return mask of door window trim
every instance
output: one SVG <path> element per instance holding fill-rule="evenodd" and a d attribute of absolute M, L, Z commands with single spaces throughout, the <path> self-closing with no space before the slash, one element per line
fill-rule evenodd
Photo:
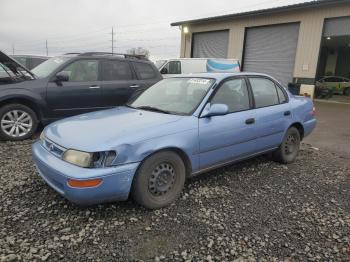
<path fill-rule="evenodd" d="M 248 109 L 232 112 L 227 113 L 226 115 L 228 115 L 243 112 L 248 111 L 254 109 L 254 101 L 252 95 L 252 91 L 248 82 L 246 76 L 242 75 L 243 76 L 236 76 L 230 77 L 220 81 L 220 83 L 213 87 L 215 88 L 211 95 L 209 97 L 206 102 L 202 108 L 199 113 L 199 118 L 206 118 L 201 116 L 204 109 L 209 102 L 210 104 L 212 100 L 215 95 L 222 86 L 222 85 L 228 81 L 234 80 L 241 79 L 245 81 L 248 93 L 249 99 L 249 107 Z"/>
<path fill-rule="evenodd" d="M 257 109 L 271 107 L 289 103 L 289 96 L 285 89 L 280 85 L 273 79 L 267 76 L 261 75 L 246 75 L 249 87 L 251 90 L 251 95 L 253 100 L 254 108 L 255 109 Z M 256 107 L 256 105 L 253 90 L 250 82 L 250 78 L 260 78 L 270 80 L 275 85 L 275 89 L 279 104 L 270 105 L 262 107 Z M 280 88 L 281 90 L 284 94 L 286 98 L 286 102 L 282 103 L 281 103 L 278 95 L 277 88 Z"/>

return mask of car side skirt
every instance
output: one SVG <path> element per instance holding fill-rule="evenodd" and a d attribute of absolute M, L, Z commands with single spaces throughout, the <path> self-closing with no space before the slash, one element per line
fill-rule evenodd
<path fill-rule="evenodd" d="M 253 158 L 257 156 L 271 152 L 276 150 L 279 147 L 274 147 L 276 148 L 273 148 L 255 153 L 251 155 L 245 156 L 228 161 L 216 164 L 199 170 L 192 173 L 191 176 L 195 176 L 200 174 L 205 173 L 214 169 L 215 169 L 229 165 L 243 161 L 248 159 Z"/>

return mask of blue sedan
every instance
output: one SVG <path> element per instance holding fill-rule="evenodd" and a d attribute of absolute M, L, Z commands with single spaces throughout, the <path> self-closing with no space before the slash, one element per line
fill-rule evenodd
<path fill-rule="evenodd" d="M 40 136 L 40 140 L 32 146 L 33 158 L 40 176 L 57 192 L 74 203 L 85 205 L 128 199 L 130 194 L 139 204 L 152 209 L 166 206 L 173 202 L 181 193 L 186 179 L 190 176 L 262 154 L 271 153 L 274 160 L 286 164 L 293 162 L 298 153 L 301 140 L 312 132 L 316 125 L 313 102 L 308 98 L 290 95 L 275 79 L 263 74 L 239 73 L 235 74 L 196 74 L 165 79 L 152 86 L 127 105 L 106 110 L 81 115 L 58 121 L 46 127 Z"/>

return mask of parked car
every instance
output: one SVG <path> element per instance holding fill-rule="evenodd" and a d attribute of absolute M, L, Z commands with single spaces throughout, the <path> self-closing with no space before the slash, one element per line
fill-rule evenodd
<path fill-rule="evenodd" d="M 5 54 L 0 52 L 0 90 L 0 139 L 7 140 L 21 140 L 31 137 L 39 123 L 46 124 L 65 117 L 112 107 L 125 104 L 132 96 L 136 95 L 163 78 L 153 63 L 139 56 L 125 55 L 113 55 L 106 53 L 93 53 L 69 54 L 51 58 L 30 71 L 26 69 Z"/>
<path fill-rule="evenodd" d="M 267 75 L 242 73 L 234 74 L 214 74 L 196 74 L 165 79 L 152 86 L 127 105 L 108 110 L 85 114 L 58 121 L 46 127 L 41 135 L 41 139 L 32 146 L 33 158 L 40 176 L 54 189 L 60 194 L 73 202 L 85 205 L 127 199 L 130 193 L 138 203 L 148 208 L 159 208 L 170 204 L 178 197 L 184 185 L 185 179 L 192 175 L 265 153 L 272 152 L 273 158 L 282 163 L 290 163 L 294 161 L 298 153 L 301 140 L 312 132 L 316 124 L 313 103 L 309 98 L 291 95 L 276 81 Z"/>
<path fill-rule="evenodd" d="M 45 61 L 49 59 L 51 57 L 43 56 L 25 55 L 11 55 L 9 56 L 15 60 L 26 68 L 30 70 L 34 68 Z"/>
<path fill-rule="evenodd" d="M 164 77 L 168 77 L 176 75 L 185 74 L 195 73 L 212 72 L 219 72 L 223 73 L 223 72 L 227 73 L 240 72 L 240 65 L 238 59 L 230 59 L 208 58 L 182 58 L 178 59 L 161 60 L 157 61 L 156 64 L 160 72 Z"/>
<path fill-rule="evenodd" d="M 323 89 L 330 89 L 334 92 L 332 93 L 342 94 L 350 96 L 350 79 L 342 77 L 333 76 L 330 76 L 322 78 L 316 82 L 316 88 Z"/>

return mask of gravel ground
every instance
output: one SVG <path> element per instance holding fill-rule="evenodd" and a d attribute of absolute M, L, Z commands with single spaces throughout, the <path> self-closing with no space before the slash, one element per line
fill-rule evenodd
<path fill-rule="evenodd" d="M 304 145 L 296 162 L 288 166 L 275 163 L 263 157 L 253 159 L 239 164 L 214 171 L 189 180 L 180 199 L 170 207 L 154 211 L 145 210 L 131 201 L 120 203 L 105 204 L 87 208 L 82 208 L 68 202 L 53 191 L 37 176 L 31 160 L 30 146 L 32 141 L 0 144 L 0 261 L 22 260 L 29 261 L 89 261 L 161 260 L 226 261 L 282 261 L 350 261 L 350 173 L 349 160 L 334 154 Z"/>

